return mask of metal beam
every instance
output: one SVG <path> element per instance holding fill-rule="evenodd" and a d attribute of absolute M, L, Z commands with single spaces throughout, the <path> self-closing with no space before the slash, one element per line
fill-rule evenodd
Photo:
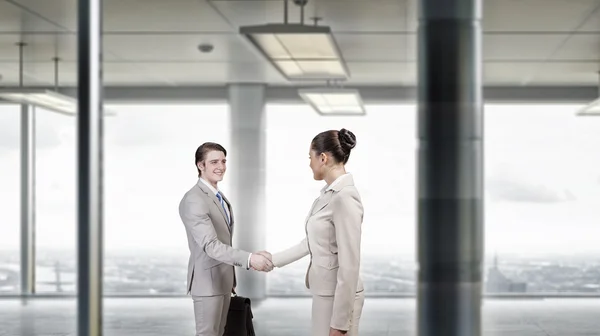
<path fill-rule="evenodd" d="M 102 317 L 103 271 L 103 222 L 102 199 L 102 155 L 103 145 L 102 92 L 102 70 L 101 66 L 102 54 L 102 0 L 78 0 L 78 78 L 77 153 L 77 178 L 78 260 L 78 336 L 101 336 L 103 331 Z"/>
<path fill-rule="evenodd" d="M 228 99 L 228 86 L 186 86 L 170 87 L 158 86 L 154 87 L 136 86 L 115 87 L 104 87 L 104 103 L 109 104 L 179 104 L 226 103 Z M 586 104 L 598 98 L 598 87 L 594 86 L 489 86 L 484 88 L 483 93 L 486 103 L 543 104 L 558 104 L 562 103 L 575 104 Z M 359 89 L 363 100 L 367 104 L 399 104 L 416 103 L 417 87 L 383 86 L 345 86 L 349 88 Z M 273 86 L 265 88 L 266 103 L 285 104 L 304 104 L 297 91 L 301 87 L 292 87 Z M 59 92 L 73 97 L 77 97 L 77 89 L 68 87 L 59 88 Z M 52 90 L 51 86 L 45 88 Z M 0 104 L 8 102 L 0 101 Z"/>
<path fill-rule="evenodd" d="M 212 102 L 223 103 L 228 101 L 228 87 L 105 87 L 105 100 L 106 104 L 123 103 L 193 103 Z M 572 87 L 568 86 L 554 87 L 521 87 L 517 86 L 497 87 L 484 87 L 484 96 L 486 103 L 562 103 L 585 104 L 598 98 L 598 88 L 594 86 L 584 86 Z M 416 103 L 417 95 L 417 87 L 375 86 L 346 86 L 359 90 L 366 104 Z M 304 103 L 297 93 L 298 88 L 290 87 L 266 87 L 266 103 L 289 103 L 300 104 Z M 76 96 L 76 90 L 66 88 L 61 91 L 72 96 Z"/>
<path fill-rule="evenodd" d="M 418 38 L 419 53 L 418 128 L 418 257 L 417 324 L 419 336 L 480 336 L 482 332 L 481 311 L 482 293 L 483 245 L 483 121 L 481 0 L 420 0 Z"/>
<path fill-rule="evenodd" d="M 21 105 L 21 202 L 21 247 L 20 269 L 21 291 L 22 295 L 30 295 L 35 293 L 35 204 L 35 108 L 27 105 Z"/>

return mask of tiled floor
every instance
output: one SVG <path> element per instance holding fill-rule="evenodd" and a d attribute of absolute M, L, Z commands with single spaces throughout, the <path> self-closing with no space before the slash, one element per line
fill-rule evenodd
<path fill-rule="evenodd" d="M 567 336 L 600 335 L 600 299 L 548 299 L 546 300 L 487 300 L 484 305 L 484 336 Z M 104 335 L 109 336 L 158 335 L 181 336 L 194 334 L 194 325 L 191 298 L 165 298 L 145 299 L 106 299 L 104 305 Z M 43 336 L 76 335 L 76 301 L 72 299 L 39 299 L 25 303 L 18 300 L 0 299 L 0 336 Z M 256 332 L 258 336 L 309 335 L 310 311 L 310 299 L 269 299 L 254 307 Z M 367 298 L 361 323 L 361 336 L 382 335 L 415 335 L 415 311 L 416 303 L 414 299 L 383 299 Z"/>

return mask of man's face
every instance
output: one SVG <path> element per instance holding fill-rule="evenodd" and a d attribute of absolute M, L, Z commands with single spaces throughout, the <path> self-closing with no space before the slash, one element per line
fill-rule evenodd
<path fill-rule="evenodd" d="M 198 167 L 202 173 L 201 177 L 212 185 L 216 187 L 218 182 L 222 181 L 224 175 L 226 170 L 226 158 L 224 153 L 220 151 L 212 151 L 208 152 L 204 161 L 198 163 Z"/>

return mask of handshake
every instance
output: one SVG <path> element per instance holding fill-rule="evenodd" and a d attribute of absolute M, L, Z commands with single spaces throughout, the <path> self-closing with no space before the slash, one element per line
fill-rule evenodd
<path fill-rule="evenodd" d="M 255 270 L 264 272 L 268 272 L 272 271 L 274 266 L 272 260 L 272 256 L 270 252 L 264 251 L 260 251 L 258 252 L 252 253 L 250 261 L 250 267 Z"/>

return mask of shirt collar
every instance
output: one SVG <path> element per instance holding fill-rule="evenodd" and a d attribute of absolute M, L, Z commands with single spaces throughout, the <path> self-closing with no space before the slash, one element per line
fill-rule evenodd
<path fill-rule="evenodd" d="M 218 192 L 219 194 L 219 190 L 215 189 L 211 184 L 202 178 L 199 178 L 200 181 L 205 185 L 216 195 Z"/>
<path fill-rule="evenodd" d="M 346 178 L 350 176 L 350 173 L 345 173 L 334 180 L 330 185 L 326 185 L 322 190 L 322 192 L 326 192 L 331 190 L 335 190 L 335 187 L 345 180 Z"/>

